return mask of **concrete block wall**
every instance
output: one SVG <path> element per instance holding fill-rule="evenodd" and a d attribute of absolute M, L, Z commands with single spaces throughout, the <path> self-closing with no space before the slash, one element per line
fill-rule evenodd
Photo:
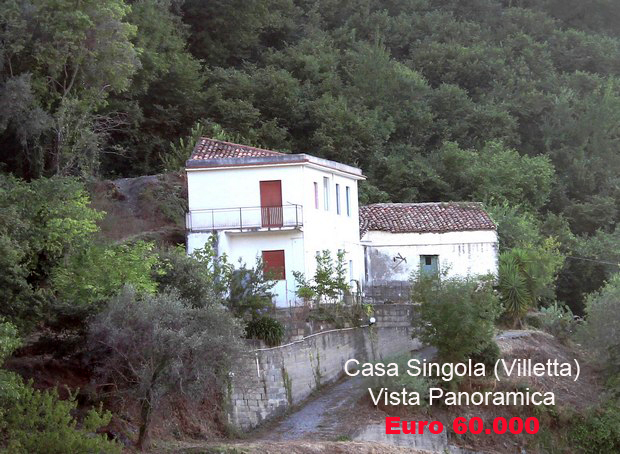
<path fill-rule="evenodd" d="M 321 386 L 335 381 L 342 376 L 344 363 L 352 357 L 360 361 L 376 361 L 407 352 L 420 347 L 419 342 L 411 338 L 411 318 L 414 314 L 413 305 L 387 305 L 375 307 L 376 326 L 372 327 L 351 328 L 318 333 L 284 346 L 253 351 L 237 366 L 229 395 L 230 407 L 229 417 L 231 423 L 242 429 L 253 428 L 265 421 L 281 414 L 292 405 L 299 404 Z"/>

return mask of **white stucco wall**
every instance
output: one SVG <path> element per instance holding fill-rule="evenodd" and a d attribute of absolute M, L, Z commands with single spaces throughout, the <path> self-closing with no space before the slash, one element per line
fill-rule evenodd
<path fill-rule="evenodd" d="M 296 304 L 294 279 L 291 271 L 301 271 L 308 278 L 312 277 L 316 268 L 316 252 L 329 249 L 335 260 L 338 250 L 346 250 L 346 266 L 352 265 L 351 277 L 362 282 L 364 277 L 364 254 L 359 239 L 359 216 L 357 180 L 361 178 L 328 168 L 305 163 L 301 164 L 188 170 L 189 211 L 194 221 L 201 222 L 200 216 L 209 217 L 208 213 L 198 215 L 197 210 L 260 206 L 260 181 L 281 180 L 283 205 L 297 204 L 302 206 L 303 226 L 297 229 L 242 231 L 231 229 L 218 231 L 218 252 L 227 254 L 231 262 L 236 264 L 239 257 L 248 265 L 252 266 L 263 250 L 285 250 L 286 281 L 279 282 L 273 290 L 277 295 L 274 300 L 280 308 Z M 211 233 L 189 231 L 187 241 L 188 253 L 203 246 Z M 329 211 L 324 209 L 323 177 L 329 179 Z M 341 214 L 336 213 L 336 184 L 340 184 Z M 314 181 L 319 185 L 319 209 L 315 207 Z M 350 216 L 346 210 L 346 187 L 350 188 Z"/>
<path fill-rule="evenodd" d="M 326 249 L 330 250 L 335 260 L 338 250 L 346 251 L 345 262 L 351 278 L 363 282 L 364 276 L 363 250 L 359 238 L 359 214 L 357 181 L 338 174 L 309 167 L 305 167 L 304 172 L 304 184 L 306 188 L 304 206 L 304 245 L 306 257 L 306 277 L 312 277 L 316 269 L 315 253 Z M 329 178 L 330 196 L 329 210 L 325 211 L 323 192 L 323 177 Z M 318 183 L 319 191 L 319 208 L 316 208 L 314 196 L 314 182 Z M 340 185 L 340 215 L 336 209 L 336 184 Z M 346 187 L 350 187 L 350 215 L 347 215 L 346 204 Z M 348 267 L 352 261 L 352 272 Z"/>
<path fill-rule="evenodd" d="M 379 284 L 396 281 L 408 281 L 414 271 L 419 271 L 420 255 L 439 255 L 439 267 L 441 271 L 445 271 L 447 277 L 493 274 L 497 275 L 498 259 L 498 240 L 496 231 L 485 230 L 483 231 L 473 231 L 438 233 L 395 233 L 376 231 L 370 231 L 365 234 L 362 240 L 365 252 L 365 261 L 368 284 Z M 406 262 L 399 259 L 393 259 L 400 256 L 405 258 Z"/>

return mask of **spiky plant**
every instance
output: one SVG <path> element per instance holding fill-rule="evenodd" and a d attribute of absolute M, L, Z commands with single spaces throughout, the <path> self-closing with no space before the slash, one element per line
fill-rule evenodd
<path fill-rule="evenodd" d="M 529 262 L 526 251 L 514 249 L 500 254 L 499 273 L 499 290 L 506 315 L 511 318 L 516 325 L 533 305 L 535 297 L 533 293 L 533 280 L 529 271 Z"/>

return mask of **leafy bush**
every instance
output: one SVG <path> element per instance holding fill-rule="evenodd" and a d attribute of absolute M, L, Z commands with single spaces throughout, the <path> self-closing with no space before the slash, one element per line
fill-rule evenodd
<path fill-rule="evenodd" d="M 501 356 L 501 352 L 498 345 L 495 341 L 491 341 L 483 348 L 479 351 L 473 353 L 470 357 L 472 361 L 484 364 L 486 369 L 487 370 L 491 370 L 495 365 L 497 361 Z"/>
<path fill-rule="evenodd" d="M 226 255 L 218 256 L 215 246 L 216 239 L 213 235 L 203 248 L 197 249 L 188 256 L 183 247 L 167 249 L 160 252 L 160 263 L 155 272 L 154 276 L 163 291 L 170 290 L 177 291 L 182 298 L 190 302 L 195 307 L 204 307 L 217 303 L 225 304 L 235 316 L 242 318 L 248 316 L 253 317 L 259 315 L 262 310 L 271 306 L 272 298 L 271 290 L 276 282 L 268 279 L 264 272 L 262 260 L 257 259 L 255 268 L 248 268 L 242 262 L 236 270 L 229 262 Z"/>
<path fill-rule="evenodd" d="M 60 400 L 56 391 L 43 391 L 35 390 L 31 385 L 23 384 L 18 387 L 19 397 L 8 405 L 4 402 L 0 427 L 6 435 L 6 453 L 41 454 L 62 454 L 66 453 L 87 454 L 95 452 L 118 453 L 122 451 L 121 446 L 107 439 L 105 435 L 96 435 L 96 430 L 109 424 L 112 416 L 110 412 L 100 409 L 91 409 L 79 425 L 72 415 L 78 406 L 74 394 L 67 400 Z"/>
<path fill-rule="evenodd" d="M 546 308 L 540 308 L 541 315 L 540 320 L 542 329 L 551 334 L 561 341 L 565 341 L 575 332 L 576 324 L 574 317 L 570 309 L 566 306 L 556 303 Z"/>
<path fill-rule="evenodd" d="M 247 268 L 245 264 L 240 263 L 240 266 L 233 271 L 230 281 L 230 290 L 226 303 L 230 310 L 238 317 L 244 317 L 248 315 L 254 318 L 259 316 L 262 311 L 272 306 L 272 299 L 273 295 L 271 292 L 277 281 L 270 280 L 264 271 L 264 266 L 262 261 L 259 257 L 256 262 L 255 268 Z"/>
<path fill-rule="evenodd" d="M 612 374 L 620 374 L 620 332 L 618 328 L 620 324 L 620 274 L 615 274 L 601 290 L 588 296 L 586 300 L 586 315 L 585 322 L 578 331 L 578 339 L 590 349 L 596 359 L 606 366 Z"/>
<path fill-rule="evenodd" d="M 43 309 L 51 272 L 70 254 L 85 250 L 97 229 L 97 222 L 103 215 L 89 207 L 89 199 L 83 184 L 74 178 L 42 178 L 29 183 L 4 175 L 0 175 L 0 298 L 3 302 L 0 308 L 0 313 L 23 327 L 31 326 L 43 318 Z"/>
<path fill-rule="evenodd" d="M 0 370 L 0 447 L 0 452 L 10 454 L 61 454 L 68 453 L 84 454 L 96 452 L 120 453 L 122 447 L 107 439 L 105 435 L 95 435 L 96 430 L 108 424 L 111 419 L 111 414 L 100 409 L 91 409 L 79 425 L 72 415 L 77 407 L 76 396 L 71 394 L 68 400 L 60 400 L 56 391 L 40 391 L 25 383 L 14 373 Z M 0 320 L 0 364 L 19 344 L 16 327 Z"/>
<path fill-rule="evenodd" d="M 495 330 L 494 323 L 501 310 L 498 299 L 494 292 L 490 281 L 471 278 L 453 278 L 440 280 L 435 277 L 421 276 L 412 282 L 412 299 L 420 303 L 418 313 L 413 322 L 414 327 L 422 342 L 437 348 L 439 359 L 445 362 L 460 362 L 475 354 L 481 354 L 493 341 Z"/>
<path fill-rule="evenodd" d="M 280 345 L 285 333 L 285 328 L 279 321 L 267 316 L 261 316 L 251 320 L 245 327 L 246 338 L 263 340 L 268 346 L 272 347 Z"/>
<path fill-rule="evenodd" d="M 600 409 L 593 410 L 575 420 L 570 429 L 570 438 L 575 451 L 588 454 L 603 454 L 620 452 L 620 408 L 617 404 L 612 402 L 605 407 Z"/>
<path fill-rule="evenodd" d="M 108 246 L 94 245 L 82 251 L 69 257 L 67 263 L 56 268 L 52 276 L 52 282 L 61 301 L 78 306 L 87 307 L 95 303 L 100 303 L 115 295 L 126 285 L 130 285 L 139 292 L 150 293 L 155 293 L 157 289 L 157 282 L 152 278 L 153 270 L 158 262 L 158 257 L 154 250 L 154 244 L 141 241 L 131 244 L 119 244 Z"/>
<path fill-rule="evenodd" d="M 173 292 L 139 297 L 130 289 L 126 289 L 110 302 L 107 308 L 94 319 L 90 329 L 90 344 L 101 352 L 101 363 L 98 371 L 104 383 L 115 383 L 120 394 L 127 394 L 137 399 L 140 404 L 141 418 L 138 444 L 141 448 L 148 444 L 148 436 L 152 413 L 157 411 L 162 398 L 166 396 L 195 400 L 222 390 L 229 370 L 234 361 L 241 353 L 241 328 L 235 318 L 220 304 L 213 304 L 203 308 L 196 308 Z"/>
<path fill-rule="evenodd" d="M 218 257 L 215 247 L 216 236 L 212 236 L 203 249 L 197 249 L 188 256 L 182 246 L 160 251 L 160 261 L 154 273 L 154 278 L 159 284 L 161 291 L 176 291 L 182 299 L 188 301 L 195 307 L 206 307 L 212 304 L 220 304 L 225 300 L 228 291 L 233 270 L 225 255 Z"/>

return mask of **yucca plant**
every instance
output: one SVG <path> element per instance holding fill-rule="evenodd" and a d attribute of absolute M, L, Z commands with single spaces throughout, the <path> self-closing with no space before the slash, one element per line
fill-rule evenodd
<path fill-rule="evenodd" d="M 499 283 L 498 287 L 504 307 L 505 314 L 512 319 L 515 325 L 520 322 L 522 318 L 527 312 L 529 308 L 533 306 L 537 297 L 536 292 L 536 283 L 531 271 L 531 261 L 526 250 L 516 248 L 500 254 L 499 273 Z"/>

